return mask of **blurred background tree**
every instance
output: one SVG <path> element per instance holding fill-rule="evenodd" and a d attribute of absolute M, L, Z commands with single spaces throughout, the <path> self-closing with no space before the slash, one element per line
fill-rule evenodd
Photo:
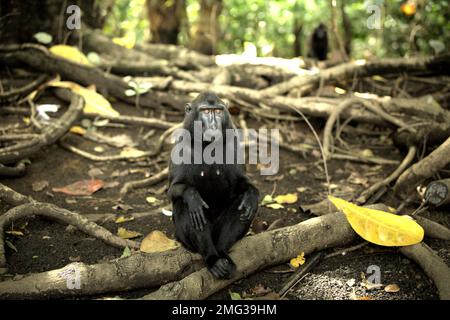
<path fill-rule="evenodd" d="M 116 42 L 131 47 L 135 44 L 145 42 L 179 44 L 206 54 L 245 53 L 261 56 L 293 57 L 307 54 L 309 38 L 313 29 L 321 22 L 328 26 L 331 50 L 330 57 L 337 51 L 351 53 L 352 58 L 358 58 L 411 55 L 416 53 L 429 54 L 448 51 L 450 39 L 450 2 L 446 0 L 283 0 L 270 1 L 262 0 L 65 0 L 17 1 L 1 0 L 0 8 L 0 41 L 5 42 L 20 42 L 31 41 L 34 34 L 39 31 L 51 33 L 57 43 L 66 42 L 71 31 L 64 30 L 62 23 L 67 15 L 62 8 L 74 3 L 83 10 L 83 22 L 92 28 L 101 28 L 108 35 L 116 38 Z M 367 21 L 379 17 L 379 28 L 370 28 Z"/>
<path fill-rule="evenodd" d="M 260 56 L 270 56 L 293 57 L 307 54 L 309 34 L 321 21 L 328 26 L 331 50 L 337 50 L 338 42 L 332 25 L 333 17 L 336 22 L 337 32 L 342 39 L 343 47 L 347 53 L 351 52 L 353 59 L 374 56 L 401 56 L 417 53 L 435 53 L 447 50 L 450 38 L 450 6 L 448 0 L 370 0 L 360 1 L 332 0 L 328 1 L 318 0 L 280 0 L 276 1 L 256 0 L 147 0 L 147 6 L 153 5 L 155 11 L 159 6 L 160 16 L 148 14 L 150 29 L 144 13 L 145 0 L 116 0 L 112 13 L 104 29 L 111 36 L 128 36 L 137 42 L 146 41 L 166 43 L 178 43 L 206 54 L 255 52 Z M 375 5 L 380 9 L 381 29 L 370 29 L 367 25 L 368 18 L 374 13 L 367 9 Z M 161 37 L 156 29 L 164 29 L 160 21 L 175 25 L 169 41 Z M 168 13 L 164 17 L 164 9 Z"/>

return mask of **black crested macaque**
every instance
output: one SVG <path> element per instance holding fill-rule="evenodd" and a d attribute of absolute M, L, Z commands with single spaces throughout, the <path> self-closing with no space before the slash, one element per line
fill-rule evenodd
<path fill-rule="evenodd" d="M 327 30 L 326 26 L 321 22 L 314 30 L 311 36 L 310 41 L 310 48 L 308 56 L 320 60 L 326 60 L 327 56 L 328 48 L 328 39 Z"/>
<path fill-rule="evenodd" d="M 229 249 L 246 234 L 258 209 L 259 192 L 246 175 L 244 164 L 239 164 L 235 161 L 226 161 L 227 144 L 232 143 L 234 156 L 240 145 L 234 141 L 226 141 L 226 129 L 236 130 L 225 104 L 217 95 L 211 92 L 203 92 L 196 99 L 186 105 L 183 128 L 189 131 L 191 138 L 189 142 L 184 142 L 189 152 L 190 163 L 175 164 L 172 157 L 169 168 L 169 185 L 168 196 L 172 202 L 176 237 L 187 249 L 201 254 L 209 270 L 215 277 L 230 279 L 234 274 L 237 267 L 228 255 Z M 217 161 L 207 165 L 203 159 L 200 164 L 194 164 L 194 152 L 202 152 L 212 142 L 202 141 L 200 150 L 194 150 L 194 121 L 201 121 L 202 137 L 209 133 L 216 137 L 218 133 L 224 140 L 219 140 L 223 147 L 223 162 Z"/>

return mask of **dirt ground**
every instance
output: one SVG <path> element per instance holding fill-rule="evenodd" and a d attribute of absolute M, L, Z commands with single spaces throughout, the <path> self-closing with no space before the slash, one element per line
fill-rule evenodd
<path fill-rule="evenodd" d="M 155 194 L 163 185 L 162 183 L 152 188 L 132 191 L 121 202 L 118 193 L 124 182 L 144 178 L 145 174 L 155 174 L 166 166 L 164 157 L 156 166 L 143 162 L 116 161 L 112 162 L 93 162 L 69 152 L 54 144 L 32 158 L 27 174 L 23 178 L 4 179 L 0 181 L 17 191 L 44 202 L 49 202 L 83 214 L 114 213 L 118 216 L 124 213 L 154 212 L 148 216 L 120 224 L 110 221 L 100 223 L 115 234 L 119 226 L 145 235 L 154 230 L 161 230 L 174 239 L 174 230 L 171 219 L 161 213 L 161 208 L 170 208 L 165 193 Z M 396 249 L 370 245 L 344 255 L 324 260 L 285 296 L 289 299 L 351 299 L 356 297 L 366 299 L 438 299 L 436 287 L 417 265 L 398 253 Z M 21 228 L 23 236 L 6 236 L 18 251 L 7 247 L 8 274 L 4 278 L 17 274 L 40 272 L 62 267 L 74 261 L 80 261 L 91 264 L 120 257 L 123 250 L 109 246 L 78 231 L 40 217 L 36 217 L 15 222 L 14 228 Z M 299 196 L 298 204 L 286 205 L 286 209 L 275 210 L 260 206 L 257 225 L 270 224 L 278 219 L 279 226 L 292 225 L 312 217 L 309 213 L 301 211 L 300 205 L 317 203 L 326 197 L 325 178 L 318 150 L 316 146 L 303 156 L 280 149 L 280 172 L 274 177 L 260 176 L 257 166 L 249 167 L 250 175 L 263 196 L 269 194 L 276 195 L 297 192 Z M 396 167 L 392 165 L 374 165 L 343 161 L 330 161 L 329 168 L 333 194 L 347 199 L 389 174 Z M 370 149 L 376 155 L 391 159 L 400 160 L 404 155 L 393 146 L 385 128 L 350 127 L 340 137 L 353 148 Z M 289 265 L 285 264 L 256 273 L 213 295 L 211 299 L 230 299 L 229 291 L 242 293 L 260 284 L 276 292 L 280 290 L 291 274 Z M 77 197 L 55 192 L 51 188 L 61 187 L 80 180 L 89 179 L 90 175 L 107 183 L 118 182 L 96 192 L 91 196 Z M 145 141 L 142 137 L 152 129 L 127 126 L 123 128 L 97 128 L 100 133 L 111 135 L 126 134 L 132 137 L 141 151 L 152 148 L 160 134 L 159 129 Z M 361 272 L 366 273 L 368 267 L 374 265 L 380 267 L 382 284 L 397 284 L 401 290 L 395 293 L 388 293 L 381 289 L 366 290 L 361 284 Z M 292 136 L 299 143 L 315 145 L 312 134 L 303 122 L 290 123 Z M 424 239 L 448 264 L 450 261 L 450 249 L 445 241 Z M 82 149 L 95 153 L 96 143 L 71 135 L 68 140 Z M 449 209 L 445 208 L 438 212 L 429 213 L 430 217 L 450 228 Z M 113 106 L 124 115 L 145 115 L 147 111 L 117 104 Z M 133 292 L 112 294 L 107 296 L 138 297 L 155 289 L 149 289 Z M 32 182 L 48 181 L 48 187 L 41 191 L 33 191 Z M 0 120 L 2 127 L 17 122 L 21 117 L 9 116 Z M 119 153 L 114 147 L 103 145 L 104 151 L 100 154 Z M 395 207 L 399 204 L 394 198 L 383 198 L 384 202 Z M 158 200 L 153 206 L 146 201 L 147 196 L 155 196 Z M 181 118 L 166 115 L 166 120 L 177 121 Z M 314 120 L 313 125 L 320 131 L 322 123 Z M 0 214 L 8 209 L 0 202 Z M 255 124 L 249 121 L 248 126 L 253 128 Z M 40 102 L 53 100 L 45 97 Z M 122 205 L 130 206 L 126 212 Z M 326 250 L 332 253 L 337 248 Z M 365 130 L 368 135 L 360 134 Z"/>

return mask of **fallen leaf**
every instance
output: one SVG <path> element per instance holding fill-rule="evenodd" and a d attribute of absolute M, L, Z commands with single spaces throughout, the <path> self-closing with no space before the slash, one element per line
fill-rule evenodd
<path fill-rule="evenodd" d="M 6 234 L 9 234 L 15 236 L 22 236 L 24 235 L 23 232 L 15 230 L 11 230 L 9 231 L 5 231 Z"/>
<path fill-rule="evenodd" d="M 272 203 L 274 204 L 267 204 L 266 207 L 277 210 L 279 209 L 283 209 L 284 207 L 283 205 L 276 203 Z"/>
<path fill-rule="evenodd" d="M 361 285 L 365 287 L 368 290 L 379 289 L 383 287 L 383 284 L 379 283 L 372 283 L 367 280 L 365 276 L 364 272 L 361 272 L 361 278 L 362 280 Z"/>
<path fill-rule="evenodd" d="M 158 199 L 154 197 L 150 196 L 148 197 L 146 197 L 146 199 L 147 203 L 152 204 L 156 204 L 154 203 L 158 202 Z"/>
<path fill-rule="evenodd" d="M 80 126 L 73 126 L 70 128 L 70 132 L 82 136 L 86 134 L 86 129 Z"/>
<path fill-rule="evenodd" d="M 105 173 L 99 168 L 93 168 L 88 171 L 88 175 L 91 177 L 94 177 L 103 175 Z"/>
<path fill-rule="evenodd" d="M 49 34 L 45 32 L 39 32 L 33 35 L 33 37 L 39 42 L 43 44 L 49 44 L 53 39 L 53 37 Z"/>
<path fill-rule="evenodd" d="M 165 216 L 169 216 L 169 217 L 173 215 L 173 212 L 164 208 L 163 207 L 162 212 Z"/>
<path fill-rule="evenodd" d="M 121 151 L 120 156 L 123 156 L 132 158 L 136 158 L 144 155 L 145 153 L 145 152 L 132 147 L 126 147 Z"/>
<path fill-rule="evenodd" d="M 284 195 L 280 195 L 276 197 L 275 196 L 275 201 L 279 204 L 293 204 L 297 202 L 298 200 L 297 193 L 291 193 Z"/>
<path fill-rule="evenodd" d="M 231 300 L 243 300 L 240 294 L 236 292 L 229 291 L 229 293 Z"/>
<path fill-rule="evenodd" d="M 52 191 L 57 192 L 63 193 L 69 195 L 83 196 L 84 195 L 91 195 L 103 187 L 104 183 L 102 180 L 82 180 L 60 188 L 52 188 Z"/>
<path fill-rule="evenodd" d="M 343 211 L 347 219 L 354 231 L 364 239 L 373 243 L 384 246 L 404 246 L 416 244 L 422 241 L 424 235 L 424 231 L 422 227 L 414 221 L 404 216 L 399 216 L 383 211 L 361 207 L 336 197 L 328 196 L 328 198 L 339 210 Z"/>
<path fill-rule="evenodd" d="M 125 229 L 126 228 L 119 227 L 121 228 L 118 228 L 117 234 L 120 238 L 125 239 L 131 239 L 136 238 L 142 236 L 142 234 L 138 232 Z"/>
<path fill-rule="evenodd" d="M 131 256 L 131 251 L 129 247 L 128 246 L 126 247 L 125 248 L 120 258 L 122 258 L 126 257 Z"/>
<path fill-rule="evenodd" d="M 391 293 L 395 293 L 400 291 L 400 287 L 396 284 L 390 284 L 388 285 L 384 288 L 385 293 L 386 292 Z"/>
<path fill-rule="evenodd" d="M 81 258 L 80 256 L 76 256 L 74 257 L 70 256 L 69 259 L 69 261 L 74 262 L 78 262 L 82 259 Z"/>
<path fill-rule="evenodd" d="M 84 113 L 90 113 L 108 116 L 112 117 L 116 117 L 120 115 L 111 105 L 108 100 L 94 90 L 89 89 L 81 86 L 76 83 L 67 81 L 59 81 L 55 80 L 48 83 L 49 86 L 69 89 L 74 92 L 80 95 L 84 98 L 85 102 L 85 106 L 83 110 Z"/>
<path fill-rule="evenodd" d="M 36 181 L 32 183 L 32 190 L 36 192 L 39 192 L 45 189 L 49 184 L 49 182 L 45 180 L 40 180 L 42 181 Z"/>
<path fill-rule="evenodd" d="M 49 48 L 49 51 L 53 54 L 76 63 L 86 65 L 91 65 L 91 64 L 88 59 L 77 47 L 59 44 Z"/>
<path fill-rule="evenodd" d="M 8 240 L 5 240 L 6 245 L 10 248 L 16 252 L 18 252 L 17 248 Z"/>
<path fill-rule="evenodd" d="M 155 252 L 160 252 L 169 250 L 174 249 L 180 246 L 178 242 L 168 238 L 164 233 L 156 229 L 146 236 L 141 243 L 140 250 L 142 252 L 150 253 Z"/>
<path fill-rule="evenodd" d="M 134 220 L 134 217 L 132 216 L 129 217 L 121 216 L 119 217 L 115 220 L 116 225 L 117 224 L 122 223 Z"/>
<path fill-rule="evenodd" d="M 290 260 L 290 265 L 295 268 L 297 268 L 305 263 L 304 252 L 301 252 L 298 256 Z"/>
<path fill-rule="evenodd" d="M 261 205 L 265 205 L 273 202 L 274 201 L 271 195 L 265 195 L 261 203 Z"/>
<path fill-rule="evenodd" d="M 352 279 L 349 280 L 345 283 L 350 287 L 351 287 L 355 285 L 356 280 L 352 278 Z"/>

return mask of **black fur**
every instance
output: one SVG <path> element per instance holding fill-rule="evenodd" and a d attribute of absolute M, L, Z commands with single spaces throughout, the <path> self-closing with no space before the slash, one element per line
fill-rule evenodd
<path fill-rule="evenodd" d="M 168 194 L 173 206 L 173 219 L 176 230 L 176 237 L 188 249 L 201 254 L 207 266 L 213 275 L 219 278 L 231 278 L 235 272 L 236 266 L 228 255 L 229 249 L 246 234 L 257 211 L 259 192 L 251 183 L 245 173 L 245 166 L 241 164 L 174 164 L 171 160 L 169 179 L 170 184 Z M 230 115 L 223 102 L 213 92 L 206 92 L 201 94 L 191 103 L 186 106 L 186 113 L 184 123 L 184 128 L 190 131 L 193 138 L 193 121 L 202 119 L 198 107 L 223 108 L 220 127 L 225 138 L 225 129 L 235 129 Z M 192 143 L 188 148 L 193 148 Z M 224 152 L 224 160 L 226 156 Z"/>
<path fill-rule="evenodd" d="M 325 25 L 321 23 L 314 30 L 311 36 L 310 40 L 310 44 L 309 57 L 315 58 L 319 60 L 326 60 L 327 56 L 328 48 L 328 40 L 327 29 Z"/>

